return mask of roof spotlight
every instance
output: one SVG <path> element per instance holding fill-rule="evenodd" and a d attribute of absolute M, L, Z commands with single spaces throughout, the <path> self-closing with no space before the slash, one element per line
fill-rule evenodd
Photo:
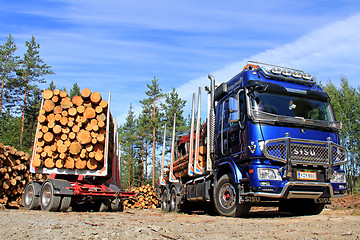
<path fill-rule="evenodd" d="M 294 78 L 300 78 L 301 77 L 301 73 L 299 72 L 293 72 L 292 75 Z"/>
<path fill-rule="evenodd" d="M 280 74 L 281 73 L 281 69 L 277 67 L 275 67 L 271 69 L 271 72 L 274 74 Z"/>
<path fill-rule="evenodd" d="M 310 74 L 306 73 L 303 74 L 303 79 L 308 80 L 312 80 L 312 78 Z"/>
<path fill-rule="evenodd" d="M 281 74 L 282 72 L 282 75 L 287 76 L 291 76 L 291 71 L 286 69 L 282 70 Z"/>

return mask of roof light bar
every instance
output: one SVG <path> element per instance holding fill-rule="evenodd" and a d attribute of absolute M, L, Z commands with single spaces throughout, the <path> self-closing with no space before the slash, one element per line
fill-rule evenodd
<path fill-rule="evenodd" d="M 285 67 L 269 64 L 252 61 L 249 61 L 244 69 L 251 70 L 255 70 L 257 69 L 263 71 L 267 76 L 284 80 L 284 81 L 295 82 L 300 82 L 306 84 L 315 84 L 316 82 L 315 77 L 313 77 L 309 74 L 304 72 L 305 71 Z M 250 69 L 249 67 L 251 64 L 254 68 Z"/>

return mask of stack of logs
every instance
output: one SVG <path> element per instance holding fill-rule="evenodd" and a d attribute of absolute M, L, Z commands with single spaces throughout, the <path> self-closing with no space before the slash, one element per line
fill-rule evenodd
<path fill-rule="evenodd" d="M 7 206 L 5 207 L 19 208 L 20 206 L 22 192 L 26 184 L 31 180 L 43 180 L 46 176 L 41 174 L 31 175 L 29 172 L 29 154 L 22 151 L 18 151 L 13 147 L 9 146 L 5 146 L 0 142 L 0 204 Z"/>
<path fill-rule="evenodd" d="M 123 203 L 124 209 L 129 209 L 138 208 L 143 209 L 156 208 L 160 205 L 160 201 L 158 197 L 154 188 L 148 184 L 143 186 L 129 189 L 129 191 L 131 191 L 137 193 L 137 196 L 124 200 Z"/>
<path fill-rule="evenodd" d="M 190 176 L 188 174 L 189 154 L 186 154 L 181 157 L 175 161 L 174 160 L 173 167 L 173 173 L 176 178 L 181 179 L 186 179 Z M 206 147 L 207 146 L 203 145 L 199 147 L 199 149 L 198 162 L 202 169 L 204 169 L 206 165 Z M 170 167 L 169 165 L 168 168 L 166 172 L 166 175 L 165 180 L 168 181 L 169 177 Z M 195 159 L 195 153 L 193 157 L 193 163 Z"/>
<path fill-rule="evenodd" d="M 97 170 L 103 167 L 105 139 L 106 137 L 106 121 L 108 105 L 107 101 L 103 100 L 99 92 L 92 92 L 86 88 L 81 91 L 81 96 L 74 96 L 71 100 L 66 91 L 54 90 L 44 90 L 42 94 L 44 101 L 38 117 L 38 126 L 36 146 L 36 153 L 34 157 L 33 163 L 35 167 L 40 167 L 64 169 L 80 169 Z M 111 118 L 109 131 L 113 132 L 114 125 Z"/>

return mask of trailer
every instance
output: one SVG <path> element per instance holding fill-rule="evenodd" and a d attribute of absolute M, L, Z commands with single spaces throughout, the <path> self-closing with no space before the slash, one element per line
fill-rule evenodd
<path fill-rule="evenodd" d="M 36 174 L 44 174 L 49 177 L 43 182 L 37 181 L 30 181 L 26 186 L 23 192 L 22 205 L 28 210 L 41 209 L 45 211 L 65 211 L 71 206 L 73 210 L 82 210 L 86 211 L 90 210 L 99 211 L 119 211 L 122 207 L 121 203 L 122 199 L 135 196 L 135 193 L 121 190 L 121 174 L 120 147 L 118 139 L 118 134 L 115 130 L 117 126 L 112 123 L 112 117 L 110 111 L 110 92 L 109 94 L 106 115 L 106 124 L 105 128 L 106 132 L 104 141 L 103 158 L 99 160 L 103 163 L 101 168 L 92 170 L 88 169 L 73 169 L 53 167 L 49 168 L 43 165 L 36 166 L 35 161 L 39 146 L 39 129 L 40 121 L 38 123 L 30 165 L 30 172 Z M 43 106 L 44 99 L 42 99 L 41 110 Z M 72 155 L 67 151 L 68 158 Z M 85 156 L 85 161 L 88 160 L 89 156 Z"/>
<path fill-rule="evenodd" d="M 215 86 L 215 78 L 209 74 L 210 86 L 204 87 L 208 94 L 208 113 L 205 126 L 200 127 L 200 88 L 195 126 L 195 93 L 193 97 L 190 134 L 181 137 L 174 145 L 175 133 L 173 137 L 171 159 L 169 168 L 164 177 L 163 168 L 159 181 L 163 211 L 178 211 L 181 207 L 184 211 L 201 206 L 209 205 L 220 215 L 232 217 L 245 216 L 252 206 L 278 206 L 280 212 L 289 212 L 294 215 L 320 214 L 326 204 L 330 204 L 333 197 L 343 197 L 347 189 L 345 172 L 343 167 L 347 160 L 347 150 L 340 145 L 339 132 L 342 124 L 336 120 L 328 95 L 316 82 L 315 78 L 301 70 L 250 61 L 241 72 L 228 81 Z"/>

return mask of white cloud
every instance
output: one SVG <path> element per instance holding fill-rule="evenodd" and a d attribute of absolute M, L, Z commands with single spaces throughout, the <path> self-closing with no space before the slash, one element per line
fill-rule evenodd
<path fill-rule="evenodd" d="M 360 77 L 360 30 L 360 13 L 334 23 L 333 23 L 322 28 L 311 32 L 296 40 L 285 45 L 270 49 L 229 65 L 222 69 L 212 72 L 218 84 L 227 81 L 242 70 L 248 60 L 258 61 L 303 70 L 315 76 L 324 83 L 329 79 L 338 84 L 342 76 L 346 76 L 352 86 L 356 86 L 360 85 L 358 81 Z M 192 93 L 197 91 L 197 86 L 204 86 L 209 85 L 209 81 L 205 76 L 193 80 L 186 83 L 177 88 L 180 97 L 187 100 L 187 112 L 189 112 Z M 205 109 L 202 114 L 205 115 Z M 202 101 L 206 100 L 204 97 Z"/>

